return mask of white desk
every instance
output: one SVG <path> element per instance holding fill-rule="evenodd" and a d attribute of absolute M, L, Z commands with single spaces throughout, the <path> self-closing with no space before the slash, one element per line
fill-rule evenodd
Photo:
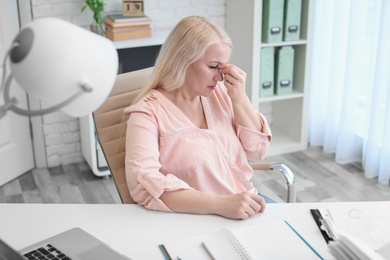
<path fill-rule="evenodd" d="M 224 227 L 238 227 L 254 225 L 279 219 L 289 221 L 312 245 L 319 253 L 327 259 L 332 258 L 327 251 L 327 246 L 316 225 L 310 213 L 309 208 L 327 207 L 332 210 L 361 209 L 363 210 L 368 207 L 380 211 L 384 208 L 390 209 L 390 202 L 353 202 L 349 203 L 301 203 L 289 204 L 281 203 L 268 205 L 265 213 L 257 215 L 247 220 L 230 220 L 219 216 L 207 215 L 198 215 L 158 212 L 147 210 L 137 205 L 55 204 L 0 204 L 0 235 L 2 239 L 16 249 L 20 249 L 32 243 L 73 227 L 80 227 L 97 237 L 118 251 L 133 259 L 164 259 L 157 246 L 167 240 L 184 238 L 188 236 L 199 235 L 219 230 Z"/>

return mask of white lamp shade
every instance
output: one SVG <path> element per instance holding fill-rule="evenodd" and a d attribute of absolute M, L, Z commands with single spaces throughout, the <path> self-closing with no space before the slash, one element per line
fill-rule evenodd
<path fill-rule="evenodd" d="M 111 41 L 87 30 L 57 18 L 40 18 L 25 26 L 22 30 L 31 29 L 32 33 L 32 44 L 24 58 L 17 62 L 11 61 L 10 67 L 15 80 L 30 94 L 46 102 L 48 106 L 59 104 L 80 91 L 80 86 L 84 81 L 92 88 L 92 92 L 86 92 L 60 110 L 72 116 L 79 117 L 87 115 L 97 109 L 107 97 L 110 92 L 115 81 L 118 70 L 118 55 L 116 49 Z"/>

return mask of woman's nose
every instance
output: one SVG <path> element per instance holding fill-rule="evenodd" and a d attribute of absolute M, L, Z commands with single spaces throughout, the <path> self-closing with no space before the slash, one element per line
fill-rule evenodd
<path fill-rule="evenodd" d="M 223 74 L 222 74 L 218 72 L 217 73 L 215 77 L 215 80 L 220 81 L 222 81 L 224 79 Z"/>

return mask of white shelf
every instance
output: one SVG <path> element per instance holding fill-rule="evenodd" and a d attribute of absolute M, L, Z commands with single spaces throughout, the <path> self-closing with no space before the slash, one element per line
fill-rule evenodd
<path fill-rule="evenodd" d="M 118 49 L 124 49 L 131 48 L 144 47 L 151 46 L 162 45 L 167 37 L 170 31 L 171 30 L 160 30 L 156 31 L 152 31 L 152 36 L 150 37 L 141 38 L 125 40 L 117 41 L 113 41 L 114 46 Z"/>
<path fill-rule="evenodd" d="M 286 95 L 276 95 L 265 97 L 259 98 L 259 101 L 260 103 L 267 102 L 277 101 L 291 99 L 302 98 L 304 97 L 304 93 L 301 92 L 296 90 L 293 90 L 293 93 Z"/>
<path fill-rule="evenodd" d="M 301 150 L 306 149 L 306 145 L 301 142 L 300 140 L 296 139 L 295 139 L 287 133 L 286 133 L 271 125 L 273 138 L 271 144 L 270 148 L 267 154 L 267 157 L 286 153 L 289 153 Z"/>
<path fill-rule="evenodd" d="M 310 40 L 312 19 L 310 14 L 312 14 L 310 3 L 311 0 L 302 0 L 301 31 L 300 40 L 295 41 L 272 43 L 263 43 L 261 38 L 262 36 L 262 0 L 250 0 L 243 2 L 235 0 L 226 0 L 226 31 L 232 39 L 234 47 L 231 59 L 231 63 L 235 64 L 244 70 L 247 74 L 247 80 L 246 91 L 253 105 L 257 109 L 267 106 L 267 110 L 271 111 L 271 129 L 273 136 L 268 156 L 299 151 L 307 148 L 307 134 L 308 130 L 307 121 L 308 110 L 307 109 L 309 88 L 308 84 L 309 80 L 309 76 L 306 69 L 310 67 Z M 283 46 L 293 46 L 295 52 L 294 63 L 293 86 L 293 93 L 288 95 L 275 95 L 267 97 L 260 97 L 260 62 L 261 48 L 272 47 L 276 48 Z"/>
<path fill-rule="evenodd" d="M 260 44 L 261 48 L 266 47 L 277 47 L 288 46 L 305 45 L 307 44 L 307 41 L 305 40 L 300 40 L 296 41 L 283 42 L 275 43 L 263 43 L 263 42 Z"/>

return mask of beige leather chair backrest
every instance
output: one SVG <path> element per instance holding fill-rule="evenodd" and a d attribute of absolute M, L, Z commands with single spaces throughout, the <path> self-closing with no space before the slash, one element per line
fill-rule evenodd
<path fill-rule="evenodd" d="M 125 149 L 126 127 L 126 123 L 123 119 L 123 110 L 131 104 L 133 100 L 138 94 L 141 88 L 145 85 L 151 74 L 152 68 L 139 70 L 118 75 L 114 86 L 106 101 L 93 113 L 93 116 L 98 137 L 101 146 L 107 161 L 108 165 L 117 188 L 123 204 L 130 204 L 135 203 L 131 196 L 126 182 L 125 171 Z"/>

